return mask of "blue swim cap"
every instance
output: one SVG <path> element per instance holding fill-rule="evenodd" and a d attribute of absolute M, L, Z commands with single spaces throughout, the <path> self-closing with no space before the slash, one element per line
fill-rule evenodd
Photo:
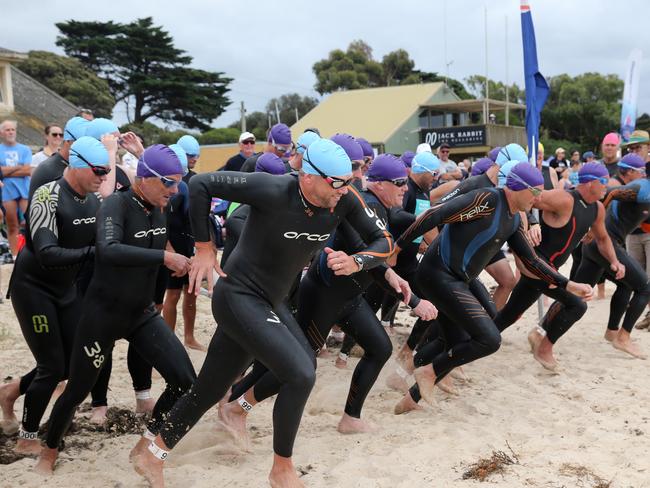
<path fill-rule="evenodd" d="M 183 148 L 186 153 L 188 157 L 196 156 L 200 156 L 200 146 L 196 138 L 190 135 L 183 135 L 176 143 Z"/>
<path fill-rule="evenodd" d="M 500 166 L 502 166 L 509 161 L 528 162 L 528 157 L 526 152 L 521 146 L 517 144 L 511 143 L 501 148 L 499 151 L 495 162 Z"/>
<path fill-rule="evenodd" d="M 296 150 L 298 154 L 304 154 L 305 150 L 315 141 L 321 138 L 319 135 L 311 131 L 306 131 L 300 136 L 296 142 L 297 149 Z"/>
<path fill-rule="evenodd" d="M 116 132 L 120 132 L 118 126 L 110 120 L 103 118 L 96 118 L 88 124 L 85 135 L 88 136 L 96 138 L 94 139 L 100 140 L 103 135 Z"/>
<path fill-rule="evenodd" d="M 178 144 L 173 144 L 167 147 L 173 150 L 178 157 L 181 163 L 183 170 L 183 175 L 188 174 L 188 160 L 187 155 L 183 148 Z"/>
<path fill-rule="evenodd" d="M 497 186 L 501 188 L 505 187 L 506 183 L 507 177 L 510 172 L 520 161 L 509 161 L 501 165 L 498 175 L 498 179 Z"/>
<path fill-rule="evenodd" d="M 430 152 L 421 152 L 416 154 L 411 163 L 411 172 L 416 174 L 421 173 L 432 172 L 440 170 L 441 163 L 437 156 L 436 156 Z"/>
<path fill-rule="evenodd" d="M 302 170 L 304 173 L 322 176 L 315 168 L 316 167 L 323 173 L 328 176 L 334 176 L 338 177 L 350 175 L 352 172 L 351 161 L 344 149 L 333 141 L 321 138 L 313 142 L 305 152 L 303 156 L 303 161 Z"/>
<path fill-rule="evenodd" d="M 105 147 L 95 138 L 87 136 L 83 136 L 76 140 L 72 145 L 70 150 L 69 163 L 71 168 L 90 168 L 86 161 L 95 166 L 107 167 L 109 164 L 109 154 Z"/>
<path fill-rule="evenodd" d="M 77 116 L 68 120 L 65 126 L 64 131 L 64 141 L 74 141 L 80 138 L 85 135 L 88 126 L 91 122 L 81 117 Z"/>

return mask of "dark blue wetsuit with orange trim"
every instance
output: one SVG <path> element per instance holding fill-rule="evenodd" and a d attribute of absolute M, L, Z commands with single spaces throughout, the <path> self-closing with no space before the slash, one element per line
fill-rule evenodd
<path fill-rule="evenodd" d="M 349 276 L 336 276 L 327 266 L 327 254 L 322 252 L 311 265 L 299 288 L 297 320 L 313 351 L 318 352 L 324 345 L 328 334 L 333 325 L 338 324 L 363 348 L 364 354 L 354 371 L 344 413 L 359 419 L 364 401 L 392 351 L 391 341 L 376 317 L 376 313 L 362 295 L 373 282 L 400 299 L 404 298 L 388 285 L 384 276 L 387 268 L 384 264 L 369 271 L 362 271 Z M 351 255 L 361 252 L 366 248 L 366 243 L 350 223 L 344 220 L 328 242 L 328 246 Z M 383 228 L 389 227 L 389 211 L 371 191 L 361 191 L 363 206 L 373 213 Z M 267 373 L 254 386 L 254 396 L 258 402 L 278 393 L 281 385 L 272 373 Z M 408 306 L 415 307 L 421 300 L 413 293 Z M 246 391 L 239 388 L 233 391 L 233 400 Z"/>
<path fill-rule="evenodd" d="M 419 267 L 417 278 L 421 292 L 439 309 L 438 319 L 443 330 L 445 338 L 439 338 L 422 347 L 414 358 L 415 366 L 421 366 L 431 363 L 438 381 L 454 368 L 495 352 L 500 347 L 500 333 L 493 320 L 494 309 L 487 311 L 485 305 L 472 288 L 476 278 L 506 241 L 531 273 L 560 288 L 565 288 L 568 280 L 561 275 L 536 255 L 526 236 L 524 227 L 518 212 L 513 215 L 510 211 L 504 190 L 491 188 L 475 190 L 432 208 L 419 217 L 416 221 L 397 241 L 398 247 L 438 225 L 446 224 L 439 236 L 428 249 Z M 417 385 L 409 391 L 414 400 L 418 401 L 420 397 Z"/>
<path fill-rule="evenodd" d="M 561 288 L 550 288 L 549 284 L 541 280 L 532 278 L 522 274 L 507 303 L 498 313 L 495 322 L 501 332 L 515 322 L 543 294 L 556 300 L 548 310 L 541 324 L 551 343 L 555 343 L 571 326 L 583 316 L 587 309 L 586 303 L 579 297 Z M 584 201 L 577 190 L 573 190 L 569 192 L 573 199 L 572 215 L 563 227 L 553 227 L 547 224 L 542 215 L 541 223 L 542 237 L 540 245 L 535 248 L 536 253 L 554 268 L 559 269 L 568 259 L 596 220 L 600 207 L 604 213 L 601 203 L 597 202 L 589 204 Z"/>
<path fill-rule="evenodd" d="M 173 408 L 160 433 L 166 445 L 172 449 L 210 407 L 225 395 L 226 391 L 254 358 L 266 365 L 282 384 L 274 408 L 274 452 L 280 456 L 290 457 L 304 407 L 315 380 L 314 354 L 305 350 L 285 323 L 294 319 L 287 311 L 284 301 L 296 276 L 325 245 L 330 236 L 343 220 L 347 220 L 369 245 L 358 254 L 367 269 L 380 265 L 392 250 L 392 240 L 389 233 L 378 224 L 374 213 L 368 211 L 353 189 L 341 197 L 334 209 L 313 206 L 302 193 L 297 174 L 278 176 L 262 173 L 215 172 L 195 176 L 190 183 L 190 212 L 196 242 L 210 241 L 208 222 L 210 201 L 213 196 L 250 205 L 250 212 L 240 238 L 224 268 L 227 277 L 218 280 L 213 293 L 212 304 L 213 314 L 218 324 L 200 373 L 193 387 Z"/>
<path fill-rule="evenodd" d="M 622 327 L 629 333 L 650 300 L 650 286 L 647 275 L 642 266 L 625 251 L 625 237 L 646 220 L 650 211 L 650 180 L 642 177 L 623 186 L 610 188 L 604 201 L 607 211 L 605 224 L 618 259 L 626 268 L 625 276 L 618 281 L 611 270 L 609 262 L 601 255 L 595 242 L 584 244 L 581 263 L 575 275 L 575 281 L 594 285 L 602 275 L 616 284 L 617 288 L 611 299 L 608 329 L 617 330 L 623 317 Z"/>

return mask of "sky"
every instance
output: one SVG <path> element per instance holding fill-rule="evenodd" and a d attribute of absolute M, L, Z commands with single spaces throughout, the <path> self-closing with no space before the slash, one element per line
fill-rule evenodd
<path fill-rule="evenodd" d="M 46 50 L 64 54 L 55 44 L 58 31 L 54 23 L 67 20 L 128 22 L 135 19 L 150 16 L 173 36 L 176 46 L 193 57 L 193 67 L 222 72 L 234 79 L 229 96 L 232 103 L 212 125 L 220 128 L 239 119 L 240 101 L 244 102 L 248 112 L 263 109 L 270 98 L 293 92 L 322 99 L 313 88 L 316 80 L 311 67 L 334 49 L 346 49 L 351 40 L 362 39 L 372 47 L 375 60 L 399 48 L 407 50 L 419 70 L 435 72 L 461 80 L 474 74 L 484 75 L 486 70 L 485 13 L 487 8 L 487 39 L 488 77 L 524 86 L 519 0 L 440 0 L 358 1 L 328 0 L 322 3 L 294 0 L 255 1 L 187 0 L 171 2 L 162 0 L 113 0 L 104 4 L 66 0 L 24 0 L 2 6 L 3 27 L 0 31 L 0 46 L 17 51 Z M 629 53 L 635 48 L 645 49 L 647 58 L 642 64 L 638 114 L 650 111 L 650 3 L 646 0 L 628 0 L 620 12 L 610 0 L 530 0 L 536 35 L 540 70 L 544 76 L 596 72 L 624 77 Z M 119 123 L 126 122 L 125 109 L 117 106 L 113 118 Z"/>

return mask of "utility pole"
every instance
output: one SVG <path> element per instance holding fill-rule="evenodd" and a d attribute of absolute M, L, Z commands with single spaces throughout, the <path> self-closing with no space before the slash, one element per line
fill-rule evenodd
<path fill-rule="evenodd" d="M 509 126 L 509 72 L 508 46 L 508 18 L 506 14 L 505 19 L 505 87 L 506 91 L 505 96 L 506 105 L 505 110 L 505 125 Z"/>
<path fill-rule="evenodd" d="M 241 101 L 240 105 L 240 109 L 241 129 L 241 133 L 246 132 L 246 113 L 244 103 L 244 101 Z"/>
<path fill-rule="evenodd" d="M 484 113 L 484 123 L 487 124 L 489 115 L 489 90 L 488 67 L 488 31 L 487 10 L 487 6 L 484 6 L 484 14 L 485 36 L 485 90 Z"/>
<path fill-rule="evenodd" d="M 296 107 L 294 108 L 295 112 L 295 116 L 296 122 L 297 124 L 299 120 L 299 117 L 298 108 Z"/>
<path fill-rule="evenodd" d="M 281 123 L 279 109 L 277 102 L 275 104 L 275 109 L 276 113 L 277 123 Z"/>

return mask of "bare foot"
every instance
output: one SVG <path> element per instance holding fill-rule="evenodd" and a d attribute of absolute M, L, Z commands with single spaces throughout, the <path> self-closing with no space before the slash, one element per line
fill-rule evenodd
<path fill-rule="evenodd" d="M 235 401 L 229 402 L 218 408 L 218 416 L 221 425 L 225 431 L 229 433 L 238 444 L 241 447 L 247 451 L 250 451 L 250 438 L 246 426 L 247 414 L 242 408 L 236 400 Z"/>
<path fill-rule="evenodd" d="M 604 336 L 605 340 L 609 342 L 613 342 L 617 337 L 619 332 L 620 331 L 616 330 L 607 329 Z"/>
<path fill-rule="evenodd" d="M 36 439 L 18 439 L 14 451 L 17 453 L 27 455 L 31 455 L 38 456 L 41 452 L 42 448 L 40 440 Z"/>
<path fill-rule="evenodd" d="M 15 402 L 20 395 L 19 387 L 20 383 L 20 379 L 15 379 L 8 383 L 0 385 L 0 408 L 2 411 L 3 419 L 1 424 L 3 432 L 8 435 L 11 435 L 17 432 L 19 427 L 19 423 L 14 411 L 14 406 Z"/>
<path fill-rule="evenodd" d="M 132 462 L 136 472 L 145 478 L 151 488 L 164 488 L 163 467 L 163 461 L 157 458 L 147 449 L 132 458 Z"/>
<path fill-rule="evenodd" d="M 150 414 L 153 410 L 156 403 L 156 400 L 152 398 L 146 399 L 136 399 L 136 414 Z"/>
<path fill-rule="evenodd" d="M 467 383 L 471 382 L 471 378 L 465 373 L 463 368 L 461 367 L 454 368 L 450 373 L 451 377 L 464 383 Z"/>
<path fill-rule="evenodd" d="M 358 418 L 352 417 L 344 413 L 337 427 L 338 432 L 342 434 L 346 434 L 369 433 L 374 432 L 378 429 L 376 425 L 370 422 L 365 421 Z"/>
<path fill-rule="evenodd" d="M 152 442 L 144 437 L 140 437 L 139 441 L 129 453 L 129 462 L 133 463 L 136 457 L 140 456 L 146 451 L 148 446 Z"/>
<path fill-rule="evenodd" d="M 599 300 L 603 300 L 606 298 L 605 293 L 605 284 L 603 283 L 601 283 L 597 285 L 597 295 L 596 299 Z"/>
<path fill-rule="evenodd" d="M 434 390 L 436 380 L 436 376 L 431 365 L 425 365 L 414 370 L 414 376 L 419 388 L 422 398 L 431 405 L 435 405 Z"/>
<path fill-rule="evenodd" d="M 271 488 L 305 488 L 305 484 L 300 479 L 293 465 L 291 458 L 281 457 L 274 453 L 274 461 L 272 469 L 269 475 L 269 481 Z"/>
<path fill-rule="evenodd" d="M 390 388 L 399 392 L 404 393 L 408 392 L 409 387 L 405 379 L 395 372 L 391 372 L 387 377 L 386 380 L 386 385 Z"/>
<path fill-rule="evenodd" d="M 626 334 L 619 333 L 615 339 L 612 342 L 613 347 L 617 349 L 627 353 L 636 358 L 645 360 L 647 357 L 643 352 L 639 346 L 633 342 L 630 338 L 629 333 L 624 333 Z"/>
<path fill-rule="evenodd" d="M 544 338 L 544 337 L 539 331 L 537 327 L 535 327 L 529 332 L 527 337 L 531 352 L 534 353 L 536 349 L 539 344 Z"/>
<path fill-rule="evenodd" d="M 317 357 L 323 359 L 328 359 L 333 357 L 333 354 L 328 350 L 326 346 L 323 346 L 320 350 Z"/>
<path fill-rule="evenodd" d="M 339 369 L 347 369 L 347 354 L 345 358 L 344 359 L 340 353 L 335 362 L 335 367 Z"/>
<path fill-rule="evenodd" d="M 201 344 L 193 337 L 186 337 L 184 340 L 184 344 L 186 348 L 190 349 L 197 350 L 204 352 L 207 352 L 207 348 Z"/>
<path fill-rule="evenodd" d="M 58 449 L 52 449 L 47 447 L 43 447 L 38 458 L 37 463 L 33 469 L 35 472 L 44 476 L 51 476 L 53 473 L 54 465 L 58 456 Z"/>
<path fill-rule="evenodd" d="M 537 346 L 534 351 L 533 355 L 535 360 L 537 360 L 544 368 L 557 373 L 558 366 L 559 366 L 553 354 L 553 344 L 545 337 Z"/>
<path fill-rule="evenodd" d="M 399 352 L 395 358 L 395 360 L 399 366 L 403 368 L 403 370 L 410 374 L 412 374 L 415 368 L 414 363 L 413 355 L 411 350 L 405 342 L 404 347 Z"/>
<path fill-rule="evenodd" d="M 97 425 L 102 425 L 106 420 L 106 415 L 108 407 L 106 406 L 92 407 L 92 413 L 90 418 L 90 422 Z"/>
<path fill-rule="evenodd" d="M 412 411 L 419 410 L 423 410 L 423 407 L 414 401 L 410 394 L 411 393 L 406 393 L 402 399 L 395 405 L 394 410 L 394 414 L 398 415 Z"/>
<path fill-rule="evenodd" d="M 448 394 L 457 396 L 459 392 L 455 389 L 451 375 L 447 375 L 436 384 L 437 387 Z"/>

